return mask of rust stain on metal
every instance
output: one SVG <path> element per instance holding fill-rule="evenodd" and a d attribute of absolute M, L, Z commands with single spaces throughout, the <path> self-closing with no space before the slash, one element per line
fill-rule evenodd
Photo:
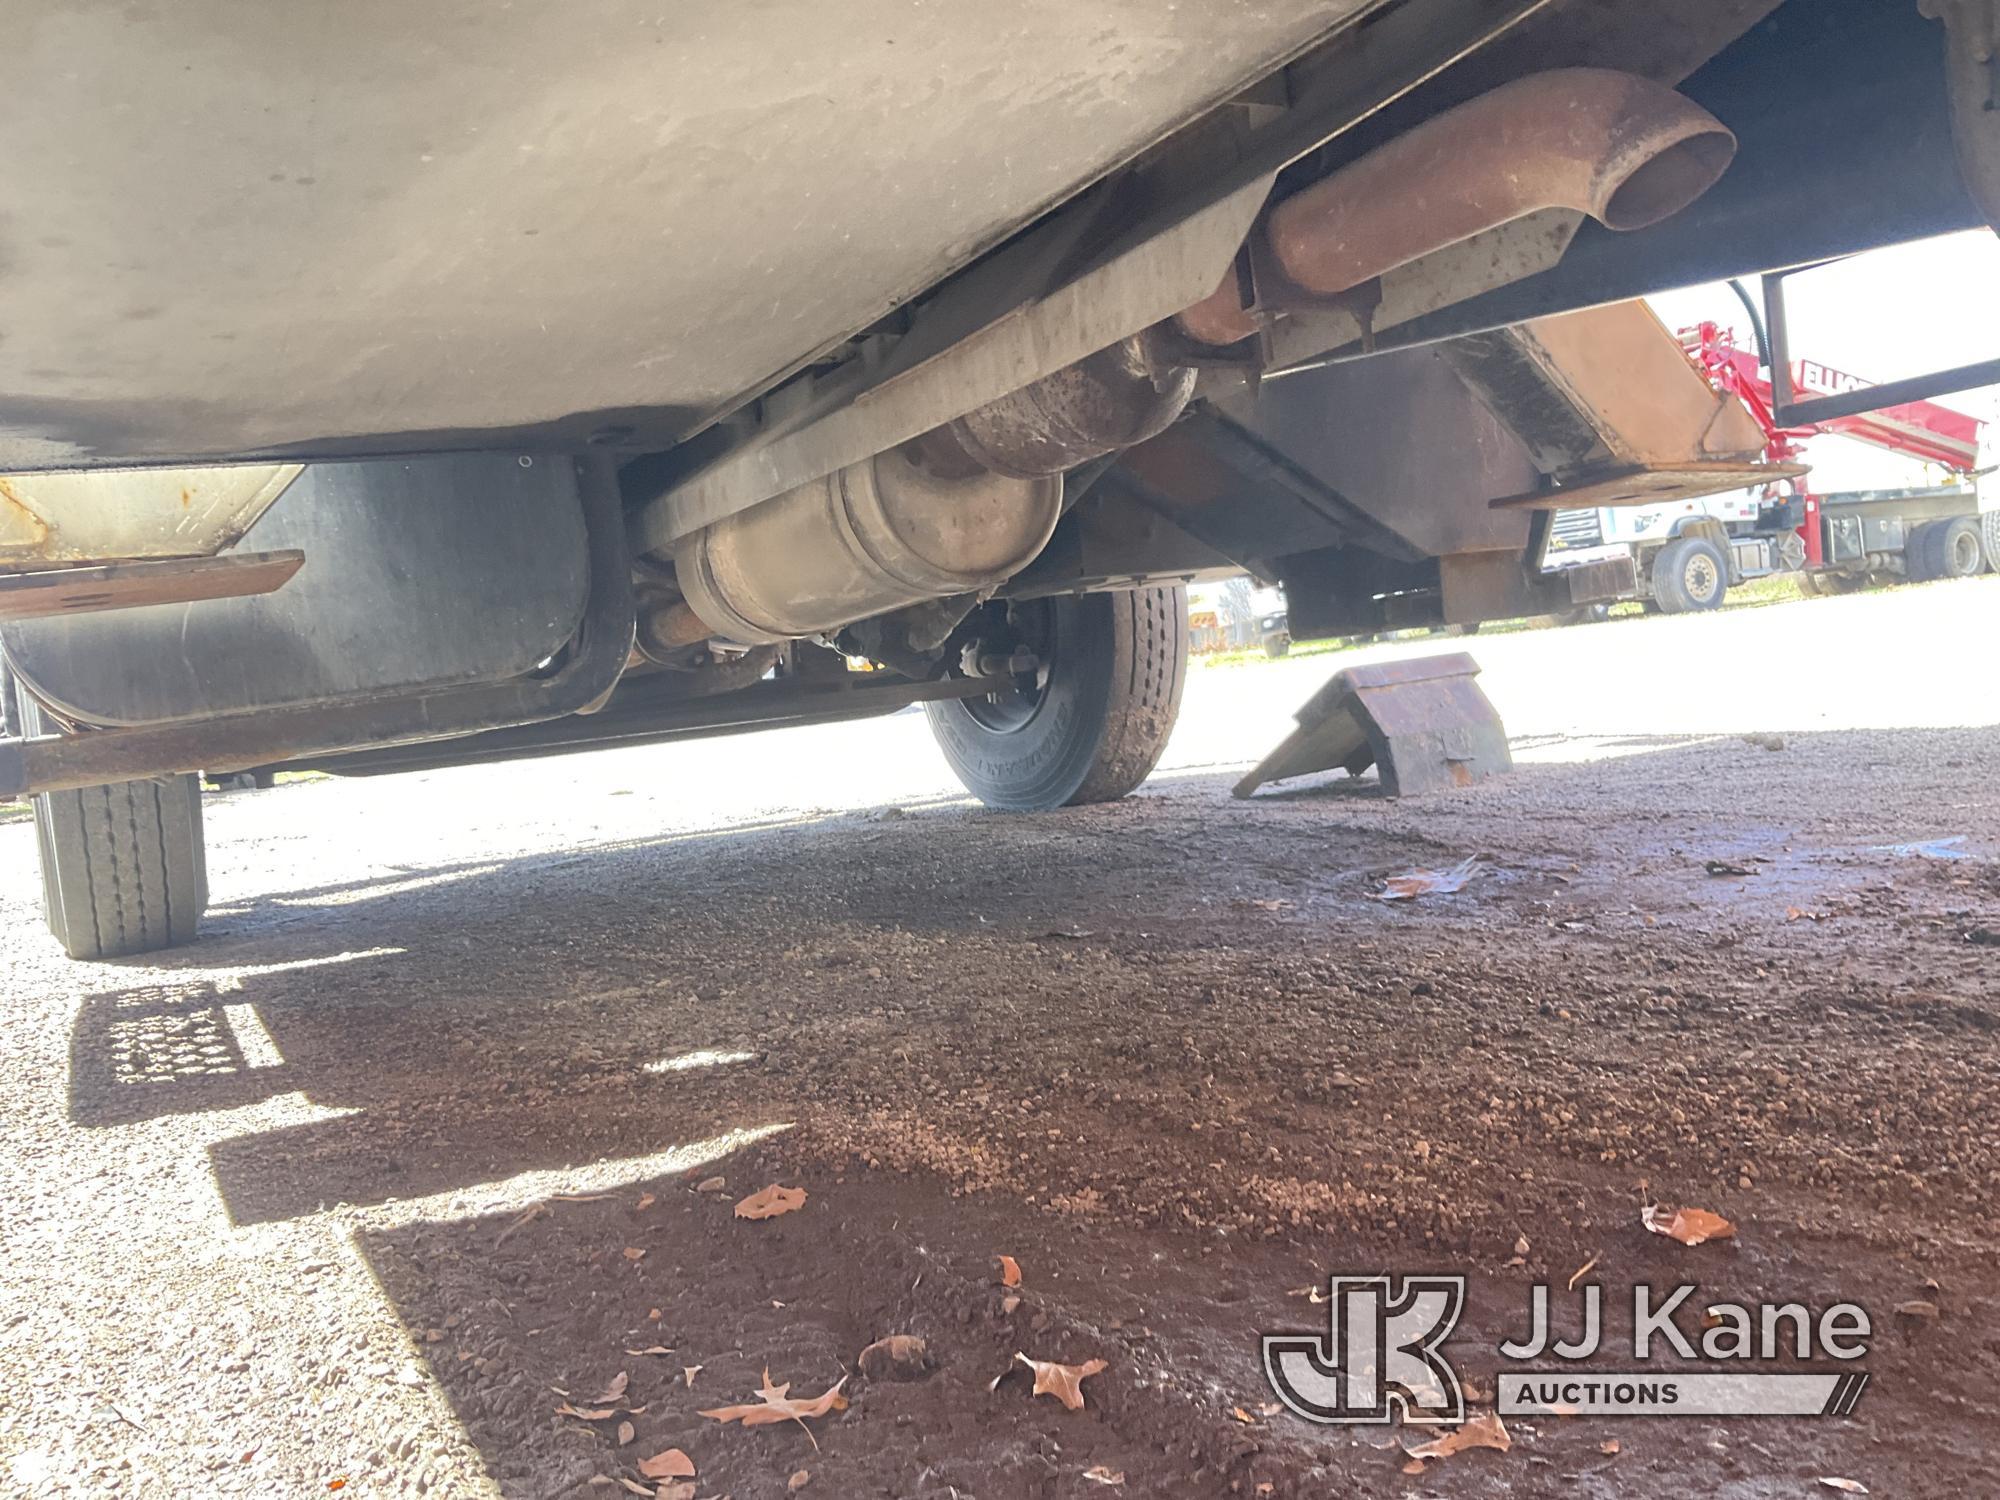
<path fill-rule="evenodd" d="M 43 518 L 28 507 L 8 478 L 0 475 L 0 504 L 4 504 L 4 509 L 0 509 L 0 549 L 16 547 L 35 548 L 44 543 L 50 534 L 50 528 Z"/>
<path fill-rule="evenodd" d="M 1642 228 L 1677 211 L 1709 188 L 1733 158 L 1736 139 L 1720 121 L 1675 91 L 1638 75 L 1597 68 L 1570 68 L 1526 76 L 1446 111 L 1290 196 L 1269 211 L 1234 268 L 1209 296 L 1176 316 L 1180 330 L 1198 342 L 1225 346 L 1258 331 L 1264 313 L 1338 294 L 1430 254 L 1541 210 L 1560 207 L 1588 214 L 1616 231 Z"/>

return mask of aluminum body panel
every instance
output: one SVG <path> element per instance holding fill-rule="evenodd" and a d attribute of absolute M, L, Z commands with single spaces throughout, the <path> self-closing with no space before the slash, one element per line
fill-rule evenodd
<path fill-rule="evenodd" d="M 0 474 L 0 570 L 30 570 L 50 565 L 143 558 L 207 557 L 235 543 L 299 474 L 299 464 L 218 466 L 193 469 L 141 469 Z"/>

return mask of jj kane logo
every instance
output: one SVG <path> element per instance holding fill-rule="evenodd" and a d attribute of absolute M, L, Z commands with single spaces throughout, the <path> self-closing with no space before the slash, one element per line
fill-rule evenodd
<path fill-rule="evenodd" d="M 1497 1345 L 1503 1362 L 1495 1403 L 1501 1415 L 1563 1413 L 1607 1415 L 1845 1415 L 1853 1410 L 1869 1378 L 1850 1363 L 1864 1356 L 1873 1327 L 1863 1307 L 1837 1302 L 1816 1314 L 1802 1303 L 1709 1304 L 1693 1335 L 1675 1318 L 1695 1311 L 1693 1283 L 1663 1290 L 1642 1284 L 1632 1288 L 1630 1355 L 1638 1369 L 1581 1368 L 1605 1350 L 1603 1288 L 1593 1283 L 1581 1292 L 1582 1329 L 1574 1340 L 1552 1334 L 1549 1286 L 1531 1288 L 1527 1332 Z M 1267 1379 L 1279 1400 L 1299 1417 L 1321 1423 L 1455 1423 L 1465 1419 L 1465 1397 L 1458 1373 L 1443 1350 L 1465 1307 L 1466 1277 L 1433 1275 L 1335 1276 L 1328 1283 L 1329 1328 L 1322 1332 L 1265 1334 L 1261 1350 Z M 1772 1369 L 1777 1361 L 1837 1363 L 1833 1370 Z"/>

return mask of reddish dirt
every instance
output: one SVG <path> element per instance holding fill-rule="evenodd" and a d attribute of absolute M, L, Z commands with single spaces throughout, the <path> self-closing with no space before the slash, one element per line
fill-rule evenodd
<path fill-rule="evenodd" d="M 1120 805 L 1029 819 L 942 805 L 509 860 L 444 882 L 267 891 L 215 919 L 202 943 L 129 981 L 102 967 L 59 1036 L 44 985 L 10 987 L 11 1300 L 0 1352 L 40 1402 L 0 1419 L 0 1451 L 40 1455 L 25 1492 L 80 1493 L 107 1477 L 185 1492 L 423 1494 L 608 1495 L 639 1457 L 678 1445 L 700 1464 L 695 1495 L 844 1497 L 1815 1495 L 1823 1475 L 1889 1494 L 1993 1494 L 2000 1437 L 2000 1141 L 1996 743 L 1990 731 L 1791 736 L 1784 750 L 1664 741 L 1594 765 L 1535 765 L 1453 797 L 1394 805 L 1342 783 L 1231 804 L 1225 775 L 1165 782 Z M 1523 1328 L 1529 1283 L 1565 1280 L 1591 1258 L 1614 1306 L 1634 1282 L 1700 1281 L 1705 1300 L 1859 1301 L 1876 1317 L 1867 1394 L 1851 1419 L 1516 1420 L 1511 1452 L 1467 1451 L 1406 1476 L 1396 1430 L 1316 1427 L 1264 1408 L 1257 1333 L 1325 1325 L 1301 1291 L 1336 1271 L 1455 1271 L 1472 1277 L 1471 1307 L 1451 1346 L 1476 1388 L 1491 1389 L 1498 1340 Z M 751 1399 L 764 1369 L 807 1397 L 845 1378 L 849 1409 L 800 1425 L 721 1426 L 698 1409 Z M 1735 1240 L 1686 1249 L 1639 1227 L 1646 1196 L 1713 1209 L 1740 1226 Z M 1484 858 L 1460 894 L 1392 905 L 1367 898 L 1389 870 Z M 1072 1413 L 1007 1371 L 1014 1355 L 1108 1362 Z M 859 1376 L 862 1346 L 896 1332 L 924 1338 L 929 1368 L 909 1382 Z M 626 1373 L 635 1435 L 558 1416 Z M 807 1189 L 804 1208 L 760 1223 L 733 1218 L 732 1203 L 773 1181 Z M 251 1067 L 222 1016 L 252 1006 L 282 1061 Z M 299 788 L 327 826 L 367 788 Z M 997 1253 L 1024 1268 L 1018 1292 L 996 1285 Z M 256 966 L 336 954 L 350 961 L 260 973 Z M 1935 1303 L 1937 1319 L 1895 1316 L 1911 1298 Z M 385 1304 L 399 1328 L 353 1331 Z"/>

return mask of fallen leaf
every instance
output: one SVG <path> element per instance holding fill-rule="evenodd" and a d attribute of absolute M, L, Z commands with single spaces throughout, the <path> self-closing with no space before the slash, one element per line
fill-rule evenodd
<path fill-rule="evenodd" d="M 698 1364 L 683 1369 L 685 1386 L 691 1388 L 694 1382 L 695 1377 L 705 1366 Z"/>
<path fill-rule="evenodd" d="M 1567 1290 L 1574 1290 L 1583 1277 L 1596 1266 L 1601 1258 L 1601 1254 L 1594 1254 L 1587 1262 L 1571 1275 L 1567 1283 Z"/>
<path fill-rule="evenodd" d="M 618 1424 L 616 1432 L 616 1444 L 621 1447 L 630 1444 L 634 1439 L 636 1432 L 634 1424 L 629 1421 L 623 1421 Z"/>
<path fill-rule="evenodd" d="M 1617 1455 L 1621 1450 L 1621 1445 L 1618 1439 L 1613 1438 L 1606 1440 L 1600 1444 L 1599 1451 L 1608 1456 Z"/>
<path fill-rule="evenodd" d="M 1017 1351 L 1016 1360 L 1030 1369 L 1035 1375 L 1033 1395 L 1054 1394 L 1070 1411 L 1082 1410 L 1085 1404 L 1080 1381 L 1109 1368 L 1103 1359 L 1091 1359 L 1078 1366 L 1034 1360 Z"/>
<path fill-rule="evenodd" d="M 738 1202 L 734 1209 L 735 1217 L 754 1220 L 763 1220 L 795 1210 L 806 1202 L 807 1194 L 804 1189 L 783 1187 L 773 1184 Z"/>
<path fill-rule="evenodd" d="M 656 1323 L 661 1321 L 663 1316 L 662 1309 L 655 1307 L 649 1310 L 648 1316 L 648 1320 Z"/>
<path fill-rule="evenodd" d="M 555 1409 L 558 1415 L 591 1422 L 607 1420 L 615 1416 L 620 1408 L 613 1406 L 598 1408 L 578 1408 L 568 1403 L 563 1403 Z"/>
<path fill-rule="evenodd" d="M 747 1427 L 789 1420 L 797 1422 L 804 1429 L 804 1419 L 846 1409 L 848 1401 L 840 1391 L 845 1382 L 845 1375 L 820 1396 L 809 1400 L 793 1400 L 787 1396 L 791 1383 L 773 1386 L 766 1368 L 756 1402 L 703 1410 L 699 1414 L 725 1423 L 736 1421 Z"/>
<path fill-rule="evenodd" d="M 1491 1448 L 1506 1453 L 1511 1447 L 1511 1438 L 1498 1414 L 1489 1412 L 1472 1418 L 1459 1427 L 1417 1447 L 1406 1450 L 1409 1456 L 1416 1459 L 1441 1458 L 1472 1448 Z"/>
<path fill-rule="evenodd" d="M 654 1495 L 654 1500 L 696 1500 L 696 1486 L 693 1480 L 672 1480 L 661 1484 Z"/>
<path fill-rule="evenodd" d="M 1660 1205 L 1642 1206 L 1642 1222 L 1649 1231 L 1672 1238 L 1685 1245 L 1694 1246 L 1712 1240 L 1731 1238 L 1735 1232 L 1735 1226 L 1729 1221 L 1707 1210 L 1687 1208 L 1670 1210 Z"/>
<path fill-rule="evenodd" d="M 638 1472 L 644 1477 L 657 1480 L 692 1478 L 697 1472 L 695 1464 L 684 1451 L 676 1447 L 665 1450 L 649 1458 L 640 1460 L 637 1465 Z"/>
<path fill-rule="evenodd" d="M 926 1372 L 929 1365 L 927 1343 L 920 1335 L 894 1334 L 875 1341 L 861 1350 L 855 1364 L 862 1374 L 870 1378 L 903 1379 L 918 1378 Z"/>
<path fill-rule="evenodd" d="M 1476 855 L 1447 870 L 1431 870 L 1417 869 L 1386 877 L 1382 891 L 1367 893 L 1374 899 L 1385 901 L 1414 899 L 1425 895 L 1454 893 L 1463 888 L 1477 868 L 1478 861 Z"/>
<path fill-rule="evenodd" d="M 1848 1478 L 1821 1476 L 1817 1482 L 1824 1487 L 1846 1493 L 1864 1495 L 1870 1494 L 1869 1488 L 1859 1482 Z"/>
<path fill-rule="evenodd" d="M 649 1497 L 655 1497 L 658 1493 L 654 1487 L 641 1484 L 627 1477 L 620 1476 L 618 1482 L 622 1487 L 632 1494 Z"/>
<path fill-rule="evenodd" d="M 1898 1316 L 1935 1321 L 1940 1317 L 1940 1308 L 1935 1302 L 1926 1300 L 1912 1300 L 1896 1304 L 1893 1310 Z"/>
<path fill-rule="evenodd" d="M 643 1247 L 626 1247 L 623 1251 L 624 1258 L 631 1262 L 635 1263 L 644 1258 L 647 1252 Z"/>
<path fill-rule="evenodd" d="M 1015 1287 L 1021 1285 L 1022 1275 L 1018 1262 L 1011 1256 L 1002 1254 L 996 1257 L 1001 1275 L 1001 1284 L 1006 1287 Z"/>
<path fill-rule="evenodd" d="M 1123 1471 L 1114 1471 L 1100 1464 L 1083 1471 L 1082 1477 L 1086 1480 L 1104 1486 L 1122 1486 L 1125 1482 L 1125 1475 Z"/>
<path fill-rule="evenodd" d="M 1254 1424 L 1256 1420 L 1250 1413 L 1240 1406 L 1234 1406 L 1231 1413 L 1234 1419 L 1244 1424 Z"/>
<path fill-rule="evenodd" d="M 1260 1414 L 1266 1417 L 1276 1416 L 1283 1409 L 1280 1403 L 1271 1402 L 1260 1405 L 1259 1410 Z"/>
<path fill-rule="evenodd" d="M 787 1481 L 787 1490 L 794 1493 L 804 1488 L 810 1481 L 810 1471 L 803 1468 L 794 1472 Z"/>
<path fill-rule="evenodd" d="M 650 1192 L 642 1192 L 635 1206 L 635 1211 L 644 1211 L 652 1207 L 657 1200 L 656 1195 Z"/>
<path fill-rule="evenodd" d="M 590 1399 L 595 1404 L 615 1403 L 622 1400 L 629 1386 L 629 1377 L 627 1372 L 621 1371 L 609 1382 L 604 1391 Z"/>
<path fill-rule="evenodd" d="M 656 1345 L 643 1348 L 629 1348 L 624 1351 L 628 1356 L 659 1356 L 668 1355 L 674 1352 L 672 1348 Z"/>
<path fill-rule="evenodd" d="M 696 1188 L 697 1193 L 713 1193 L 722 1191 L 727 1187 L 726 1178 L 722 1176 L 711 1176 L 701 1181 Z"/>
<path fill-rule="evenodd" d="M 1422 1475 L 1427 1467 L 1421 1459 L 1409 1458 L 1401 1467 L 1401 1472 L 1406 1475 Z"/>

